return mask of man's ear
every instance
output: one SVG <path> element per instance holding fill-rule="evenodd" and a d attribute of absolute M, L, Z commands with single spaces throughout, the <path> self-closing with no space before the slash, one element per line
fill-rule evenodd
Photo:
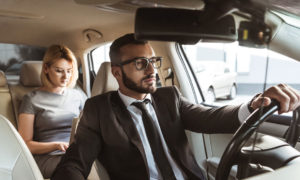
<path fill-rule="evenodd" d="M 112 66 L 111 69 L 111 71 L 114 77 L 117 79 L 121 78 L 122 74 L 121 72 L 121 68 L 117 66 Z"/>

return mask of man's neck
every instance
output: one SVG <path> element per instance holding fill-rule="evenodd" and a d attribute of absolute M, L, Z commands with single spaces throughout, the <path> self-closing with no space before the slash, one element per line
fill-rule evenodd
<path fill-rule="evenodd" d="M 125 95 L 133 98 L 138 100 L 142 100 L 146 97 L 147 93 L 141 93 L 130 90 L 119 89 L 120 92 Z"/>

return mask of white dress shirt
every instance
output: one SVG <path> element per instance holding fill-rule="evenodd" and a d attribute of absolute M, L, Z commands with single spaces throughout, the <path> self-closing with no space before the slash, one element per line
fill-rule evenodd
<path fill-rule="evenodd" d="M 134 102 L 141 102 L 144 100 L 138 100 L 125 95 L 118 91 L 120 97 L 124 103 L 132 118 L 140 137 L 144 149 L 149 170 L 150 176 L 150 180 L 161 180 L 162 178 L 154 159 L 149 142 L 147 138 L 142 118 L 142 114 L 141 110 L 131 104 Z M 158 122 L 156 114 L 152 105 L 152 101 L 150 93 L 146 95 L 145 99 L 150 99 L 151 103 L 146 104 L 146 108 L 152 117 L 154 121 L 154 123 L 158 131 L 163 147 L 164 151 L 171 166 L 175 176 L 177 180 L 182 180 L 186 179 L 185 175 L 181 172 L 183 172 L 170 154 L 169 149 L 162 134 L 160 126 Z M 240 108 L 238 114 L 240 122 L 243 122 L 248 115 L 250 115 L 250 113 L 248 109 L 247 104 L 243 104 Z"/>

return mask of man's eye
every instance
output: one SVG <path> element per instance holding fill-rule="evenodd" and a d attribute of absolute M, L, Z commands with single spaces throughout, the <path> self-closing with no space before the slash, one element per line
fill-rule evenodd
<path fill-rule="evenodd" d="M 138 61 L 137 60 L 136 64 L 140 65 L 144 63 L 142 61 Z"/>
<path fill-rule="evenodd" d="M 136 64 L 138 65 L 142 65 L 146 62 L 144 60 L 140 59 L 138 60 L 136 60 Z"/>

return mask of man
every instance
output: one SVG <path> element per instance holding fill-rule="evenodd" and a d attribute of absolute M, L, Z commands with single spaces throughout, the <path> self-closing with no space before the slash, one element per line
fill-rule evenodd
<path fill-rule="evenodd" d="M 86 102 L 83 115 L 80 121 L 75 138 L 75 142 L 70 146 L 54 174 L 53 179 L 85 179 L 88 175 L 93 162 L 96 158 L 103 164 L 112 180 L 117 179 L 139 180 L 150 179 L 205 179 L 203 174 L 197 164 L 188 144 L 184 130 L 207 133 L 232 133 L 239 127 L 242 116 L 249 115 L 247 104 L 240 106 L 228 106 L 213 109 L 190 103 L 180 95 L 179 91 L 174 87 L 156 88 L 155 69 L 160 67 L 161 57 L 156 57 L 151 46 L 146 42 L 134 40 L 134 34 L 128 34 L 114 41 L 110 49 L 110 55 L 112 66 L 112 73 L 119 83 L 119 90 L 91 98 Z M 270 98 L 278 99 L 281 106 L 280 113 L 293 110 L 299 106 L 300 95 L 297 91 L 286 85 L 280 85 L 269 88 L 263 95 L 256 96 L 248 105 L 254 109 L 258 108 L 263 101 L 265 106 L 270 103 Z"/>

